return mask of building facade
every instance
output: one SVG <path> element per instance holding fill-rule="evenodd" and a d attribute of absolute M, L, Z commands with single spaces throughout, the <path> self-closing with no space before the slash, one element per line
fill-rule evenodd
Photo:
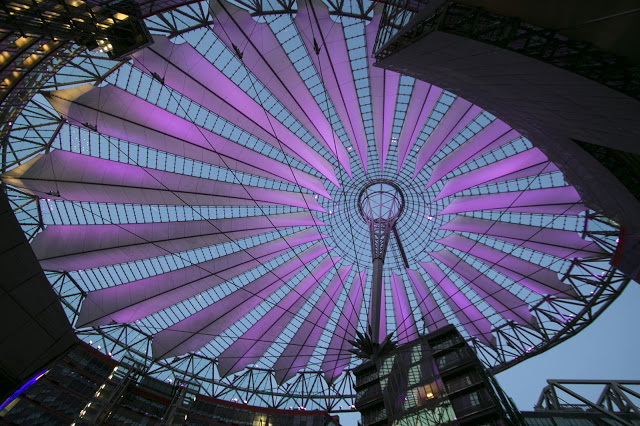
<path fill-rule="evenodd" d="M 453 326 L 445 326 L 414 341 L 403 345 L 374 361 L 367 361 L 354 370 L 356 378 L 356 407 L 362 414 L 365 426 L 391 424 L 396 425 L 502 425 L 517 424 L 517 415 L 495 382 L 491 380 L 473 351 Z"/>
<path fill-rule="evenodd" d="M 0 424 L 39 425 L 91 425 L 95 424 L 114 425 L 130 424 L 145 425 L 167 424 L 182 425 L 201 425 L 312 426 L 338 425 L 340 420 L 323 411 L 307 410 L 301 407 L 283 409 L 248 406 L 245 401 L 226 401 L 198 394 L 200 387 L 187 382 L 164 381 L 144 375 L 141 366 L 131 360 L 115 361 L 92 346 L 81 343 L 49 369 L 44 371 L 18 394 L 6 401 L 0 413 Z"/>

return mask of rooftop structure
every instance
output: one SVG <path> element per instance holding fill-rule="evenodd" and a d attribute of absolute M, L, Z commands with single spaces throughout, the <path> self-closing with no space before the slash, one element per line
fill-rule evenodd
<path fill-rule="evenodd" d="M 640 410 L 638 406 L 640 399 L 640 381 L 634 380 L 566 380 L 550 379 L 547 386 L 542 390 L 540 397 L 533 411 L 523 411 L 522 413 L 527 425 L 538 426 L 553 426 L 567 424 L 595 425 L 608 424 L 624 425 L 628 426 L 640 424 Z"/>
<path fill-rule="evenodd" d="M 322 426 L 339 424 L 337 419 L 330 416 L 326 412 L 307 410 L 303 407 L 288 407 L 279 409 L 249 406 L 246 401 L 216 399 L 199 394 L 199 386 L 188 382 L 166 382 L 141 374 L 140 364 L 126 359 L 119 363 L 87 344 L 80 344 L 47 370 L 40 373 L 25 385 L 8 404 L 0 409 L 0 424 L 94 425 L 143 424 L 195 425 L 209 424 L 275 426 Z"/>
<path fill-rule="evenodd" d="M 339 3 L 301 0 L 297 2 L 233 2 L 158 3 L 156 9 L 137 5 L 154 43 L 119 59 L 76 42 L 40 34 L 23 35 L 12 26 L 4 32 L 5 64 L 17 66 L 15 78 L 2 87 L 3 194 L 15 216 L 6 215 L 8 229 L 22 228 L 20 249 L 39 261 L 38 277 L 49 279 L 48 296 L 58 300 L 77 336 L 118 360 L 126 357 L 140 364 L 141 374 L 163 380 L 196 382 L 202 394 L 272 407 L 301 406 L 335 412 L 351 410 L 354 398 L 352 369 L 357 365 L 349 341 L 371 324 L 405 344 L 451 323 L 493 373 L 501 371 L 564 341 L 590 323 L 624 288 L 630 279 L 610 265 L 620 231 L 618 223 L 593 210 L 548 153 L 502 118 L 436 84 L 376 67 L 371 54 L 381 22 L 383 6 L 359 1 Z M 391 194 L 376 206 L 389 206 L 388 216 L 373 216 L 375 195 Z M 26 288 L 27 277 L 17 274 L 10 286 Z M 25 335 L 16 329 L 10 336 L 19 348 Z M 378 239 L 372 237 L 382 221 L 387 228 Z M 16 295 L 14 312 L 25 310 Z M 43 46 L 53 41 L 59 44 L 53 51 Z M 10 241 L 6 253 L 18 246 Z"/>

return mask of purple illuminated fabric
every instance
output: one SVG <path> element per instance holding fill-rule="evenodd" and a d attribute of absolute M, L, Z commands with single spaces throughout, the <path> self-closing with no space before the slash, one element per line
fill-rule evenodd
<path fill-rule="evenodd" d="M 504 182 L 515 179 L 532 176 L 536 176 L 539 174 L 545 174 L 558 171 L 558 167 L 554 164 L 549 162 L 545 162 L 534 166 L 502 176 L 501 177 L 484 182 L 486 184 L 501 182 Z"/>
<path fill-rule="evenodd" d="M 80 126 L 84 123 L 93 123 L 101 133 L 144 146 L 210 164 L 268 178 L 296 183 L 326 197 L 329 196 L 322 182 L 317 178 L 299 170 L 290 168 L 277 161 L 195 125 L 190 122 L 151 104 L 125 91 L 110 85 L 99 87 L 87 85 L 48 93 L 47 98 L 54 108 L 71 122 Z"/>
<path fill-rule="evenodd" d="M 483 274 L 470 264 L 461 259 L 453 253 L 447 250 L 441 250 L 437 252 L 431 252 L 430 255 L 452 269 L 462 280 L 467 285 L 474 291 L 498 313 L 504 318 L 525 326 L 537 328 L 537 322 L 530 312 L 525 301 L 519 298 L 502 287 L 494 281 Z"/>
<path fill-rule="evenodd" d="M 351 349 L 351 345 L 348 341 L 354 338 L 360 310 L 363 298 L 363 291 L 366 284 L 367 273 L 366 270 L 355 275 L 349 291 L 348 297 L 337 323 L 336 327 L 324 357 L 321 367 L 326 381 L 331 384 L 335 378 L 339 376 L 343 370 L 349 364 L 351 357 L 351 353 L 347 350 Z"/>
<path fill-rule="evenodd" d="M 474 336 L 482 343 L 489 346 L 495 346 L 496 340 L 492 333 L 492 325 L 466 296 L 445 274 L 434 262 L 418 262 L 432 279 L 445 294 L 445 300 L 452 310 L 465 330 L 472 336 Z"/>
<path fill-rule="evenodd" d="M 369 84 L 373 119 L 374 135 L 377 152 L 381 170 L 383 172 L 391 139 L 398 89 L 400 75 L 395 72 L 382 69 L 374 66 L 375 58 L 371 55 L 367 55 L 368 64 Z M 367 52 L 371 52 L 373 48 L 378 30 L 382 10 L 379 9 L 372 20 L 365 28 L 365 37 L 367 46 Z"/>
<path fill-rule="evenodd" d="M 323 225 L 321 221 L 314 218 L 307 212 L 227 219 L 174 222 L 110 225 L 49 225 L 33 239 L 31 245 L 44 270 L 80 270 L 133 261 L 165 255 L 240 239 L 285 227 Z"/>
<path fill-rule="evenodd" d="M 311 60 L 312 60 L 326 90 L 349 138 L 354 144 L 365 173 L 367 172 L 367 141 L 362 117 L 343 30 L 335 25 L 329 14 L 327 7 L 319 0 L 297 0 L 298 9 L 294 21 Z M 314 53 L 314 35 L 320 50 L 319 56 Z"/>
<path fill-rule="evenodd" d="M 529 169 L 538 165 L 550 165 L 550 163 L 545 155 L 538 148 L 533 148 L 471 171 L 452 178 L 447 181 L 442 189 L 434 200 L 435 201 L 464 190 L 492 180 L 504 180 L 505 176 L 525 169 Z"/>
<path fill-rule="evenodd" d="M 274 374 L 277 383 L 282 384 L 294 376 L 307 365 L 318 343 L 336 303 L 339 293 L 344 286 L 344 282 L 353 265 L 346 265 L 339 268 L 337 273 L 332 279 L 324 292 L 309 313 L 302 324 L 295 333 L 273 366 Z"/>
<path fill-rule="evenodd" d="M 456 98 L 436 127 L 425 142 L 418 153 L 413 177 L 414 179 L 435 153 L 445 144 L 454 137 L 470 123 L 482 110 L 482 109 L 461 98 Z"/>
<path fill-rule="evenodd" d="M 222 377 L 235 373 L 256 362 L 264 355 L 266 351 L 278 337 L 316 289 L 324 278 L 334 267 L 340 258 L 327 257 L 306 276 L 285 296 L 241 336 L 236 339 L 228 348 L 221 353 L 218 359 L 218 371 Z"/>
<path fill-rule="evenodd" d="M 291 235 L 241 251 L 233 253 L 201 263 L 165 273 L 103 289 L 89 292 L 82 305 L 76 326 L 104 325 L 114 321 L 118 323 L 128 323 L 144 317 L 216 286 L 291 249 L 296 246 L 321 239 L 321 235 L 312 229 L 307 229 Z"/>
<path fill-rule="evenodd" d="M 413 145 L 422 131 L 434 108 L 443 91 L 443 89 L 428 84 L 420 80 L 415 80 L 410 101 L 408 105 L 404 122 L 398 141 L 398 161 L 397 172 L 399 173 Z"/>
<path fill-rule="evenodd" d="M 333 183 L 339 186 L 334 170 L 330 163 L 270 114 L 255 100 L 236 85 L 197 51 L 187 43 L 177 45 L 165 38 L 155 36 L 153 45 L 134 54 L 136 65 L 146 72 L 154 72 L 163 77 L 165 84 L 185 95 L 192 100 L 241 128 L 253 134 L 278 149 L 282 149 L 313 167 Z"/>
<path fill-rule="evenodd" d="M 250 206 L 261 205 L 286 205 L 320 211 L 324 211 L 315 198 L 311 195 L 254 187 L 166 172 L 117 162 L 59 150 L 55 150 L 47 154 L 39 156 L 6 174 L 8 178 L 18 186 L 42 198 L 118 203 L 176 205 Z M 60 197 L 48 194 L 54 190 L 58 190 Z"/>
<path fill-rule="evenodd" d="M 586 209 L 574 187 L 570 186 L 560 187 L 482 195 L 457 197 L 442 210 L 440 214 L 449 214 L 482 210 L 515 211 L 520 212 L 552 214 L 577 215 Z"/>
<path fill-rule="evenodd" d="M 505 123 L 500 120 L 496 119 L 434 165 L 432 173 L 426 186 L 429 187 L 453 170 L 470 159 L 479 157 L 517 138 L 519 134 Z"/>
<path fill-rule="evenodd" d="M 582 239 L 578 233 L 570 231 L 503 222 L 497 222 L 464 216 L 456 216 L 453 220 L 441 227 L 441 229 L 486 235 L 518 245 L 562 258 L 586 257 L 604 254 L 603 250 L 595 243 Z"/>
<path fill-rule="evenodd" d="M 409 269 L 405 269 L 409 278 L 418 302 L 418 306 L 422 314 L 425 325 L 430 333 L 432 332 L 449 324 L 448 323 L 421 274 L 414 270 Z"/>
<path fill-rule="evenodd" d="M 412 310 L 410 306 L 408 296 L 401 276 L 394 273 L 391 274 L 391 288 L 395 321 L 396 325 L 397 339 L 400 344 L 403 344 L 413 340 L 418 336 L 418 332 Z"/>
<path fill-rule="evenodd" d="M 212 29 L 230 50 L 233 45 L 242 46 L 243 64 L 262 82 L 266 84 L 270 91 L 298 120 L 314 137 L 339 159 L 340 163 L 351 177 L 351 171 L 347 151 L 334 131 L 275 36 L 267 24 L 257 23 L 248 12 L 227 2 L 210 2 L 210 7 L 215 23 Z"/>
<path fill-rule="evenodd" d="M 200 349 L 216 336 L 220 335 L 229 327 L 238 321 L 257 306 L 290 279 L 303 269 L 304 265 L 325 254 L 330 249 L 321 243 L 317 243 L 296 256 L 237 290 L 181 321 L 154 335 L 152 346 L 153 356 L 157 359 L 177 356 Z"/>
<path fill-rule="evenodd" d="M 576 294 L 572 288 L 558 279 L 558 273 L 488 246 L 454 233 L 436 242 L 459 250 L 477 258 L 487 264 L 492 268 L 533 291 L 539 294 L 548 294 L 560 297 L 574 298 Z"/>
<path fill-rule="evenodd" d="M 383 171 L 387 156 L 391 140 L 393 127 L 395 116 L 396 104 L 399 85 L 400 74 L 390 71 L 385 71 L 384 80 L 384 100 L 383 123 L 383 130 L 381 142 L 381 151 L 379 154 L 381 169 Z"/>

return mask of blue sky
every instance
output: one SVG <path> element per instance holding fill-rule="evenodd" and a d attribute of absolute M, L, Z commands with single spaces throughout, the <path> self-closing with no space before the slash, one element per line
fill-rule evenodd
<path fill-rule="evenodd" d="M 500 386 L 511 396 L 522 411 L 531 411 L 548 379 L 640 379 L 640 311 L 637 306 L 640 299 L 640 284 L 631 281 L 622 294 L 597 320 L 576 336 L 550 350 L 504 372 L 497 376 Z"/>

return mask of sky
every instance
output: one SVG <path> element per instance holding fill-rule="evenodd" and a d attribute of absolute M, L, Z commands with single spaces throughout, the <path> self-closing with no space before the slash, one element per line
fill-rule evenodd
<path fill-rule="evenodd" d="M 528 411 L 532 409 L 548 379 L 640 379 L 640 311 L 637 306 L 640 301 L 640 284 L 631 281 L 621 296 L 590 325 L 581 332 L 567 341 L 496 376 L 500 384 L 507 394 L 512 397 L 521 411 Z"/>
<path fill-rule="evenodd" d="M 501 387 L 515 402 L 521 411 L 532 411 L 548 379 L 588 379 L 592 380 L 623 379 L 640 380 L 640 311 L 638 307 L 640 300 L 640 284 L 631 281 L 622 294 L 589 326 L 572 338 L 545 352 L 505 371 L 496 376 Z M 340 414 L 341 424 L 345 426 L 356 426 L 359 419 L 359 414 Z"/>

